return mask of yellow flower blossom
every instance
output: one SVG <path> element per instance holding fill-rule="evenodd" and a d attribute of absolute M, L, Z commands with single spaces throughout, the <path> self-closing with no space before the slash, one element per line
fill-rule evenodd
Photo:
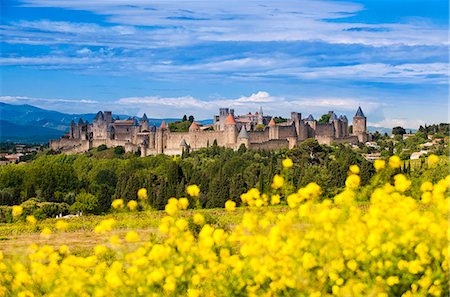
<path fill-rule="evenodd" d="M 200 188 L 196 185 L 195 184 L 193 185 L 189 185 L 186 189 L 187 193 L 191 196 L 194 197 L 198 197 L 200 192 Z"/>
<path fill-rule="evenodd" d="M 41 232 L 40 236 L 45 238 L 49 238 L 52 233 L 51 229 L 47 227 L 45 227 Z"/>
<path fill-rule="evenodd" d="M 349 168 L 350 172 L 353 174 L 358 174 L 360 173 L 360 169 L 358 165 L 351 165 Z"/>
<path fill-rule="evenodd" d="M 385 163 L 387 163 L 383 160 L 382 160 L 379 159 L 374 161 L 374 167 L 376 171 L 379 171 L 385 168 Z"/>
<path fill-rule="evenodd" d="M 128 231 L 125 237 L 125 240 L 128 242 L 135 242 L 139 241 L 139 236 L 137 232 L 133 231 L 129 231 L 129 233 Z"/>
<path fill-rule="evenodd" d="M 15 205 L 13 206 L 12 207 L 12 215 L 15 217 L 21 216 L 23 212 L 23 208 L 21 206 Z"/>
<path fill-rule="evenodd" d="M 399 156 L 394 155 L 389 158 L 389 166 L 394 169 L 402 167 L 401 166 L 401 161 Z"/>
<path fill-rule="evenodd" d="M 235 202 L 231 200 L 227 200 L 225 204 L 225 209 L 228 211 L 234 211 L 236 208 L 236 204 Z"/>
<path fill-rule="evenodd" d="M 434 167 L 439 161 L 439 157 L 436 155 L 434 154 L 432 154 L 427 157 L 427 161 L 429 166 Z"/>
<path fill-rule="evenodd" d="M 345 183 L 346 187 L 348 187 L 350 189 L 354 189 L 358 187 L 360 183 L 360 179 L 359 175 L 353 174 L 352 174 L 348 176 Z"/>
<path fill-rule="evenodd" d="M 29 224 L 34 225 L 37 223 L 37 219 L 32 215 L 28 215 L 26 218 L 26 220 Z"/>
<path fill-rule="evenodd" d="M 123 208 L 124 207 L 124 203 L 123 199 L 115 199 L 114 201 L 113 199 L 112 206 L 115 209 Z"/>
<path fill-rule="evenodd" d="M 139 189 L 137 193 L 138 199 L 143 200 L 147 200 L 148 198 L 147 190 L 146 188 L 142 188 L 140 189 Z"/>
<path fill-rule="evenodd" d="M 283 186 L 284 182 L 284 178 L 281 176 L 277 174 L 276 174 L 273 179 L 272 186 L 272 188 L 277 189 L 281 188 Z"/>
<path fill-rule="evenodd" d="M 193 222 L 197 225 L 203 225 L 205 221 L 204 217 L 203 215 L 199 213 L 195 213 L 193 216 Z"/>
<path fill-rule="evenodd" d="M 292 159 L 288 158 L 284 159 L 282 162 L 282 166 L 285 168 L 291 168 L 293 166 L 293 162 Z"/>
<path fill-rule="evenodd" d="M 394 178 L 394 181 L 395 189 L 400 192 L 405 192 L 410 186 L 411 185 L 411 181 L 407 179 L 405 175 L 401 174 L 397 174 Z"/>
<path fill-rule="evenodd" d="M 131 201 L 128 201 L 127 206 L 131 211 L 133 211 L 137 209 L 138 205 L 137 201 L 133 200 L 129 200 Z"/>
<path fill-rule="evenodd" d="M 178 202 L 179 208 L 184 210 L 188 208 L 189 204 L 189 200 L 188 199 L 183 197 L 183 198 L 178 199 Z"/>
<path fill-rule="evenodd" d="M 63 220 L 58 220 L 56 223 L 55 227 L 59 230 L 63 231 L 68 229 L 69 225 L 69 223 Z"/>

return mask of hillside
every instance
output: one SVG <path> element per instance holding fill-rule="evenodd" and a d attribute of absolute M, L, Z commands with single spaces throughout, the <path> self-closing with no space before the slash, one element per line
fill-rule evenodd
<path fill-rule="evenodd" d="M 36 126 L 37 125 L 20 125 L 6 121 L 2 119 L 0 122 L 0 142 L 10 142 L 33 143 L 48 143 L 49 139 L 61 137 L 62 132 L 54 129 Z"/>

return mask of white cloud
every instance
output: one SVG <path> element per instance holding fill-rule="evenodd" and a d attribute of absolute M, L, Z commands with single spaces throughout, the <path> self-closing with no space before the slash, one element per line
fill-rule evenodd
<path fill-rule="evenodd" d="M 398 126 L 400 126 L 406 128 L 416 129 L 421 125 L 425 125 L 426 121 L 419 119 L 396 118 L 395 118 L 385 118 L 384 120 L 377 122 L 370 122 L 367 124 L 376 127 L 381 127 L 392 128 Z"/>
<path fill-rule="evenodd" d="M 311 0 L 300 1 L 179 1 L 150 2 L 137 0 L 133 1 L 121 1 L 61 0 L 57 1 L 41 0 L 26 0 L 24 6 L 39 7 L 58 7 L 66 9 L 89 11 L 102 16 L 115 25 L 109 27 L 92 24 L 40 21 L 23 21 L 14 23 L 11 27 L 3 27 L 6 42 L 35 42 L 40 39 L 43 44 L 53 42 L 62 43 L 97 44 L 147 48 L 194 44 L 206 41 L 300 41 L 322 40 L 331 43 L 356 43 L 380 46 L 398 44 L 421 45 L 448 44 L 446 28 L 435 27 L 429 22 L 410 18 L 408 23 L 385 23 L 375 24 L 336 22 L 331 21 L 354 15 L 365 9 L 361 5 L 353 3 Z M 64 34 L 55 41 L 45 34 L 49 32 Z M 20 36 L 23 31 L 30 33 Z M 129 37 L 121 40 L 121 35 Z"/>

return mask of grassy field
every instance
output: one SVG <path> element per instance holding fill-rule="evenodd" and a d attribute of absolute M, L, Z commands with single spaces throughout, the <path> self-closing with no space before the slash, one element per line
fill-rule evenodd
<path fill-rule="evenodd" d="M 146 241 L 152 236 L 159 236 L 158 227 L 161 220 L 165 215 L 165 211 L 143 211 L 139 212 L 117 213 L 105 215 L 95 215 L 76 217 L 65 219 L 48 219 L 37 222 L 36 226 L 25 222 L 18 222 L 13 224 L 7 223 L 0 224 L 0 248 L 6 256 L 16 254 L 20 254 L 27 250 L 31 244 L 44 245 L 44 244 L 56 247 L 66 244 L 74 255 L 86 255 L 91 253 L 95 245 L 104 243 L 108 241 L 110 236 L 117 235 L 122 239 L 129 230 L 138 232 L 142 241 Z M 208 223 L 220 228 L 229 229 L 234 225 L 241 221 L 245 208 L 238 208 L 234 213 L 227 212 L 223 209 L 210 209 L 194 210 L 203 214 Z M 108 218 L 114 218 L 116 221 L 115 229 L 107 234 L 98 234 L 92 231 L 101 221 Z M 69 227 L 64 231 L 58 231 L 55 226 L 58 220 L 63 220 L 69 223 Z M 47 238 L 40 236 L 41 231 L 48 226 L 54 233 Z M 287 207 L 270 207 L 273 212 L 283 212 L 287 210 Z M 192 216 L 194 211 L 188 210 L 182 213 L 182 216 L 188 218 Z"/>

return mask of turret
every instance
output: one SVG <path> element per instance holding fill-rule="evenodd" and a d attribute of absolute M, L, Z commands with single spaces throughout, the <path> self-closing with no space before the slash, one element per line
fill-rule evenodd
<path fill-rule="evenodd" d="M 361 142 L 366 142 L 367 140 L 367 119 L 364 114 L 360 106 L 359 107 L 353 119 L 353 134 L 357 136 L 358 136 L 358 140 Z"/>
<path fill-rule="evenodd" d="M 149 130 L 148 119 L 145 113 L 144 112 L 142 119 L 140 121 L 141 128 L 141 132 L 148 132 Z"/>
<path fill-rule="evenodd" d="M 279 135 L 278 131 L 279 129 L 274 120 L 272 117 L 268 124 L 269 132 L 269 139 L 278 139 L 278 135 Z"/>
<path fill-rule="evenodd" d="M 248 148 L 249 148 L 249 140 L 250 138 L 245 127 L 245 125 L 243 125 L 239 133 L 238 138 L 238 145 L 239 147 L 242 143 L 243 144 Z"/>
<path fill-rule="evenodd" d="M 227 119 L 226 117 L 225 126 L 225 135 L 226 139 L 227 147 L 235 148 L 237 139 L 237 129 L 236 122 L 232 114 L 230 113 L 229 113 Z"/>

